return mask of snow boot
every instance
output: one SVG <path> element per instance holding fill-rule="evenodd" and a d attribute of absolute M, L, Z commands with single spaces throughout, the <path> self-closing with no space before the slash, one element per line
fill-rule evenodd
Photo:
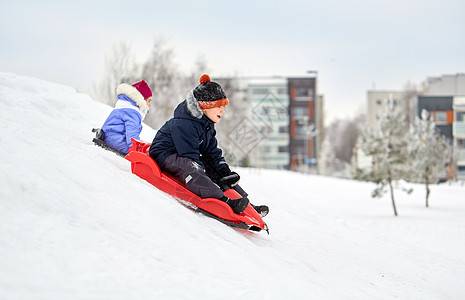
<path fill-rule="evenodd" d="M 237 199 L 231 199 L 225 196 L 224 196 L 219 199 L 225 202 L 232 208 L 233 212 L 237 214 L 241 214 L 246 208 L 249 203 L 249 201 L 247 197 L 245 197 Z"/>
<path fill-rule="evenodd" d="M 251 204 L 251 205 L 257 212 L 262 218 L 266 216 L 269 212 L 269 207 L 265 205 L 255 205 Z"/>

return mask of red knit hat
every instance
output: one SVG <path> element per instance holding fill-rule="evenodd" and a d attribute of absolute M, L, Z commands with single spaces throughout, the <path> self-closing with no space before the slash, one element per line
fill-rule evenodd
<path fill-rule="evenodd" d="M 152 92 L 150 88 L 147 83 L 143 80 L 141 81 L 136 83 L 132 85 L 134 87 L 141 93 L 144 98 L 145 99 L 146 99 L 152 96 Z"/>

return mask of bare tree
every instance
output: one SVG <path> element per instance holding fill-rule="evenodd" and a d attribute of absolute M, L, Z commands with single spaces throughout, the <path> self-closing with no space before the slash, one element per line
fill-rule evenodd
<path fill-rule="evenodd" d="M 360 115 L 353 119 L 337 120 L 331 123 L 326 130 L 326 152 L 332 151 L 334 159 L 332 168 L 334 172 L 339 172 L 344 171 L 343 169 L 348 167 L 352 160 L 354 148 L 361 133 L 361 130 L 364 119 L 364 115 Z"/>
<path fill-rule="evenodd" d="M 416 112 L 416 108 L 417 98 L 418 92 L 416 87 L 413 83 L 409 82 L 407 82 L 404 86 L 404 88 L 401 96 L 401 100 L 404 105 L 404 107 L 406 114 L 406 122 L 410 124 L 411 123 L 415 120 Z"/>
<path fill-rule="evenodd" d="M 330 139 L 325 138 L 322 145 L 320 154 L 320 158 L 319 163 L 321 167 L 321 174 L 324 175 L 333 175 L 335 172 L 335 163 L 336 159 L 335 157 L 334 150 L 329 140 Z"/>
<path fill-rule="evenodd" d="M 209 70 L 206 58 L 204 56 L 200 55 L 197 58 L 193 68 L 187 76 L 185 76 L 185 85 L 192 88 L 198 85 L 201 75 L 205 74 L 209 74 Z"/>
<path fill-rule="evenodd" d="M 130 45 L 124 42 L 120 42 L 114 46 L 109 54 L 105 57 L 104 76 L 102 81 L 93 87 L 92 95 L 99 101 L 113 106 L 116 101 L 115 90 L 118 85 L 123 82 L 131 82 L 137 78 L 137 66 L 135 63 Z"/>
<path fill-rule="evenodd" d="M 227 113 L 222 123 L 218 128 L 218 135 L 227 160 L 231 163 L 240 166 L 250 166 L 251 160 L 251 152 L 244 151 L 245 148 L 238 145 L 238 141 L 235 139 L 238 132 L 238 127 L 240 131 L 246 128 L 250 129 L 250 124 L 246 122 L 248 115 L 253 108 L 247 98 L 245 88 L 240 86 L 239 81 L 237 77 L 226 77 L 217 81 L 223 88 L 229 100 L 229 105 L 227 108 Z M 248 124 L 242 129 L 241 124 Z M 243 136 L 244 132 L 241 133 Z"/>
<path fill-rule="evenodd" d="M 155 128 L 159 128 L 165 121 L 171 117 L 174 109 L 183 97 L 181 85 L 182 81 L 174 61 L 174 50 L 168 47 L 166 39 L 161 38 L 155 41 L 149 57 L 145 63 L 143 63 L 140 69 L 140 77 L 147 81 L 153 92 L 152 105 L 150 112 L 145 121 L 147 124 Z"/>
<path fill-rule="evenodd" d="M 141 80 L 145 80 L 151 88 L 153 93 L 151 109 L 144 122 L 154 128 L 159 128 L 165 121 L 171 117 L 175 107 L 187 95 L 184 77 L 178 72 L 177 67 L 174 61 L 174 53 L 173 49 L 169 47 L 165 39 L 161 38 L 154 41 L 152 50 L 148 58 L 141 63 L 136 63 L 129 44 L 122 42 L 115 45 L 105 60 L 104 78 L 94 89 L 93 95 L 97 100 L 113 106 L 116 100 L 115 94 L 115 90 L 118 85 L 123 82 L 131 84 Z"/>

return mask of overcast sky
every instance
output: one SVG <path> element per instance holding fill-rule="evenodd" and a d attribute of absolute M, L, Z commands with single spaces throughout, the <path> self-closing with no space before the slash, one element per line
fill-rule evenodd
<path fill-rule="evenodd" d="M 379 1 L 373 0 L 341 1 L 330 0 L 304 1 L 292 0 L 280 1 L 206 1 L 106 0 L 52 1 L 0 0 L 0 71 L 33 76 L 73 86 L 82 91 L 88 91 L 93 83 L 101 79 L 105 56 L 119 40 L 129 43 L 141 60 L 145 59 L 157 38 L 165 37 L 175 53 L 175 60 L 181 71 L 189 72 L 200 55 L 206 58 L 212 78 L 233 75 L 305 75 L 308 70 L 318 70 L 318 92 L 324 95 L 327 123 L 335 118 L 353 117 L 366 103 L 366 91 L 373 88 L 401 90 L 408 81 L 418 85 L 428 77 L 446 74 L 465 73 L 465 0 L 401 0 Z"/>

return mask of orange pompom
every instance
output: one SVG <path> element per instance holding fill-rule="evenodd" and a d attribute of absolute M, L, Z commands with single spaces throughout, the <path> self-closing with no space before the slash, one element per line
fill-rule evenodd
<path fill-rule="evenodd" d="M 208 82 L 212 81 L 211 80 L 209 76 L 210 75 L 204 74 L 200 77 L 199 81 L 200 83 L 200 84 Z"/>

